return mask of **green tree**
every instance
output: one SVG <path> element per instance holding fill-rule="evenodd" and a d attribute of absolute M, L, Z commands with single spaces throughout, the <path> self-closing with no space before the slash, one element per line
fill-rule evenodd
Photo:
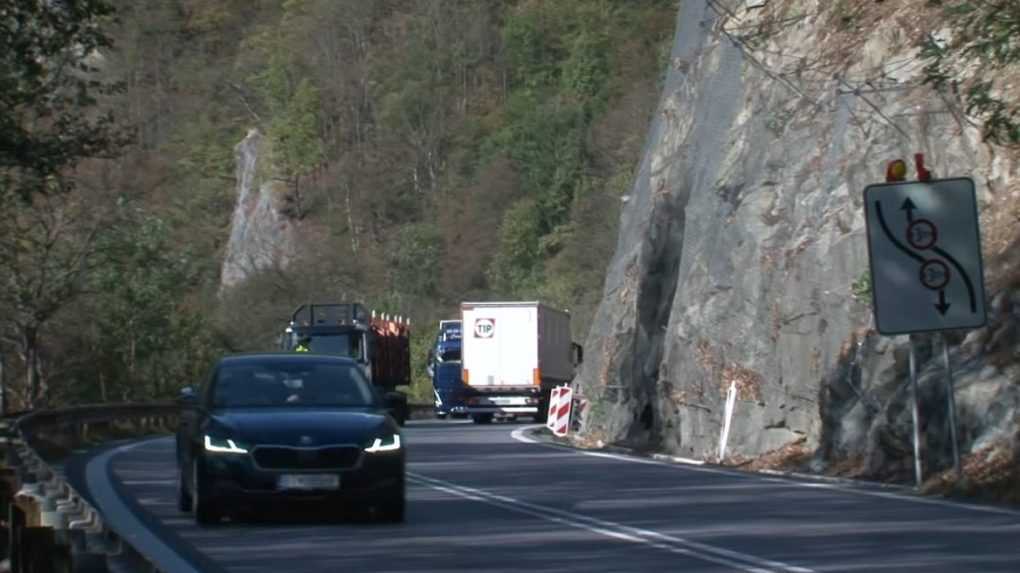
<path fill-rule="evenodd" d="M 199 264 L 193 254 L 174 245 L 169 224 L 162 218 L 127 208 L 116 229 L 100 239 L 102 262 L 89 277 L 94 294 L 91 304 L 94 316 L 96 353 L 105 358 L 95 373 L 101 401 L 108 400 L 111 396 L 139 398 L 166 396 L 169 389 L 193 376 L 193 365 L 209 361 L 202 358 L 219 349 L 212 341 L 211 325 L 202 313 L 184 304 L 186 293 L 194 289 L 200 279 Z"/>
<path fill-rule="evenodd" d="M 99 96 L 117 90 L 118 84 L 103 82 L 97 74 L 102 61 L 102 51 L 111 47 L 111 41 L 101 27 L 112 15 L 112 6 L 106 0 L 82 0 L 66 3 L 31 1 L 8 3 L 0 13 L 0 184 L 0 194 L 16 193 L 26 200 L 30 194 L 45 194 L 69 189 L 70 180 L 58 176 L 85 158 L 107 155 L 117 142 L 110 113 L 81 113 L 85 109 L 95 108 Z"/>
<path fill-rule="evenodd" d="M 490 266 L 488 276 L 492 285 L 499 293 L 510 296 L 527 291 L 534 291 L 541 279 L 541 261 L 540 240 L 541 236 L 539 206 L 531 200 L 523 200 L 511 207 L 505 215 L 499 234 L 499 248 Z"/>
<path fill-rule="evenodd" d="M 987 139 L 1001 145 L 1020 146 L 1020 103 L 1004 81 L 1006 67 L 1020 62 L 1020 5 L 1012 0 L 994 0 L 979 2 L 964 0 L 946 1 L 942 11 L 950 38 L 941 40 L 930 35 L 922 44 L 922 57 L 926 59 L 925 82 L 962 99 L 967 114 L 982 121 L 984 134 Z"/>
<path fill-rule="evenodd" d="M 281 109 L 275 113 L 269 129 L 269 136 L 272 142 L 274 165 L 296 184 L 298 178 L 315 168 L 322 160 L 323 147 L 319 134 L 317 113 L 320 108 L 319 92 L 308 79 L 302 79 L 292 93 L 282 102 Z"/>
<path fill-rule="evenodd" d="M 85 189 L 73 194 L 79 179 L 73 176 L 84 160 L 113 155 L 122 144 L 109 113 L 102 111 L 99 99 L 117 90 L 118 84 L 104 81 L 99 69 L 112 42 L 102 27 L 113 17 L 110 4 L 101 0 L 83 0 L 76 2 L 10 2 L 0 10 L 0 206 L 5 217 L 0 222 L 0 265 L 4 270 L 0 292 L 0 324 L 5 340 L 16 348 L 25 370 L 24 401 L 29 408 L 45 400 L 46 387 L 41 378 L 40 336 L 46 323 L 81 294 L 84 275 L 91 267 L 95 241 L 105 223 L 101 190 Z"/>
<path fill-rule="evenodd" d="M 436 297 L 439 282 L 440 264 L 443 255 L 441 235 L 435 226 L 429 222 L 405 226 L 399 233 L 393 262 L 394 276 L 394 289 L 402 294 L 421 297 Z"/>

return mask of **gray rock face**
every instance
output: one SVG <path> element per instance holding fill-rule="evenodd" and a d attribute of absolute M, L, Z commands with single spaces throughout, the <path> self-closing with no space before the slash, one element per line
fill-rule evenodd
<path fill-rule="evenodd" d="M 237 202 L 231 222 L 231 231 L 221 271 L 221 288 L 229 288 L 239 284 L 255 272 L 275 267 L 286 267 L 293 257 L 293 241 L 294 229 L 291 220 L 282 213 L 282 204 L 285 194 L 281 184 L 263 175 L 272 171 L 267 163 L 263 136 L 254 128 L 234 149 L 237 163 Z"/>
<path fill-rule="evenodd" d="M 638 176 L 622 214 L 617 250 L 608 270 L 602 301 L 586 344 L 586 361 L 575 382 L 590 403 L 582 424 L 584 439 L 652 447 L 705 459 L 717 458 L 726 390 L 734 385 L 737 397 L 727 454 L 747 459 L 797 443 L 816 452 L 816 464 L 856 459 L 871 474 L 910 471 L 910 394 L 907 382 L 907 337 L 883 338 L 874 333 L 867 293 L 856 287 L 868 271 L 862 192 L 867 185 L 883 181 L 886 162 L 922 151 L 936 175 L 970 175 L 978 182 L 989 284 L 1009 301 L 1007 274 L 1017 265 L 996 229 L 1004 229 L 999 209 L 1017 200 L 1019 181 L 1015 159 L 981 142 L 979 130 L 951 113 L 942 99 L 918 82 L 921 65 L 889 73 L 890 65 L 916 53 L 891 24 L 871 31 L 838 80 L 784 73 L 785 63 L 827 40 L 822 16 L 808 17 L 769 38 L 767 51 L 754 52 L 720 32 L 754 24 L 761 15 L 734 1 L 735 16 L 718 13 L 704 0 L 681 1 L 670 68 Z M 1001 440 L 1015 440 L 1018 406 L 1017 310 L 1005 303 L 992 306 L 993 324 L 965 345 L 960 335 L 950 335 L 965 452 Z M 949 455 L 941 351 L 930 336 L 917 336 L 926 455 L 933 467 L 944 466 Z M 856 78 L 878 76 L 888 89 L 854 91 Z M 793 9 L 818 3 L 792 1 Z"/>

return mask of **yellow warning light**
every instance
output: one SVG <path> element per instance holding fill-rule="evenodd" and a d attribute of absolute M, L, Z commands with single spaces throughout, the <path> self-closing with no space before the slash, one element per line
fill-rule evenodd
<path fill-rule="evenodd" d="M 901 159 L 897 159 L 888 164 L 886 175 L 887 182 L 901 182 L 906 180 L 907 172 L 907 164 Z"/>

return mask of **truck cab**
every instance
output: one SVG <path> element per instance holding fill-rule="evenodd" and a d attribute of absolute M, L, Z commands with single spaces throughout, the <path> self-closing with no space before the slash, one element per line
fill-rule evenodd
<path fill-rule="evenodd" d="M 304 304 L 294 311 L 281 339 L 281 348 L 286 351 L 295 351 L 303 342 L 309 352 L 342 356 L 354 359 L 363 369 L 366 376 L 383 396 L 394 418 L 402 425 L 409 416 L 406 394 L 396 390 L 397 386 L 410 384 L 410 360 L 409 327 L 404 321 L 375 316 L 359 303 L 341 303 L 337 304 Z"/>
<path fill-rule="evenodd" d="M 466 417 L 467 413 L 466 401 L 468 388 L 463 384 L 461 371 L 462 333 L 460 320 L 445 320 L 440 322 L 435 342 L 429 352 L 427 370 L 433 385 L 435 400 L 435 413 L 440 419 L 448 416 L 459 417 Z"/>

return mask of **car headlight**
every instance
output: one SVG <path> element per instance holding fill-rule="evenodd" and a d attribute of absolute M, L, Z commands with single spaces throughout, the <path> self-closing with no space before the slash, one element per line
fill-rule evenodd
<path fill-rule="evenodd" d="M 232 439 L 227 439 L 215 438 L 205 434 L 204 439 L 204 446 L 206 451 L 216 453 L 241 454 L 247 454 L 249 450 L 246 445 L 237 443 Z"/>
<path fill-rule="evenodd" d="M 378 453 L 398 451 L 401 447 L 401 440 L 399 434 L 394 434 L 390 436 L 379 438 L 375 438 L 372 444 L 364 450 L 367 453 Z"/>

